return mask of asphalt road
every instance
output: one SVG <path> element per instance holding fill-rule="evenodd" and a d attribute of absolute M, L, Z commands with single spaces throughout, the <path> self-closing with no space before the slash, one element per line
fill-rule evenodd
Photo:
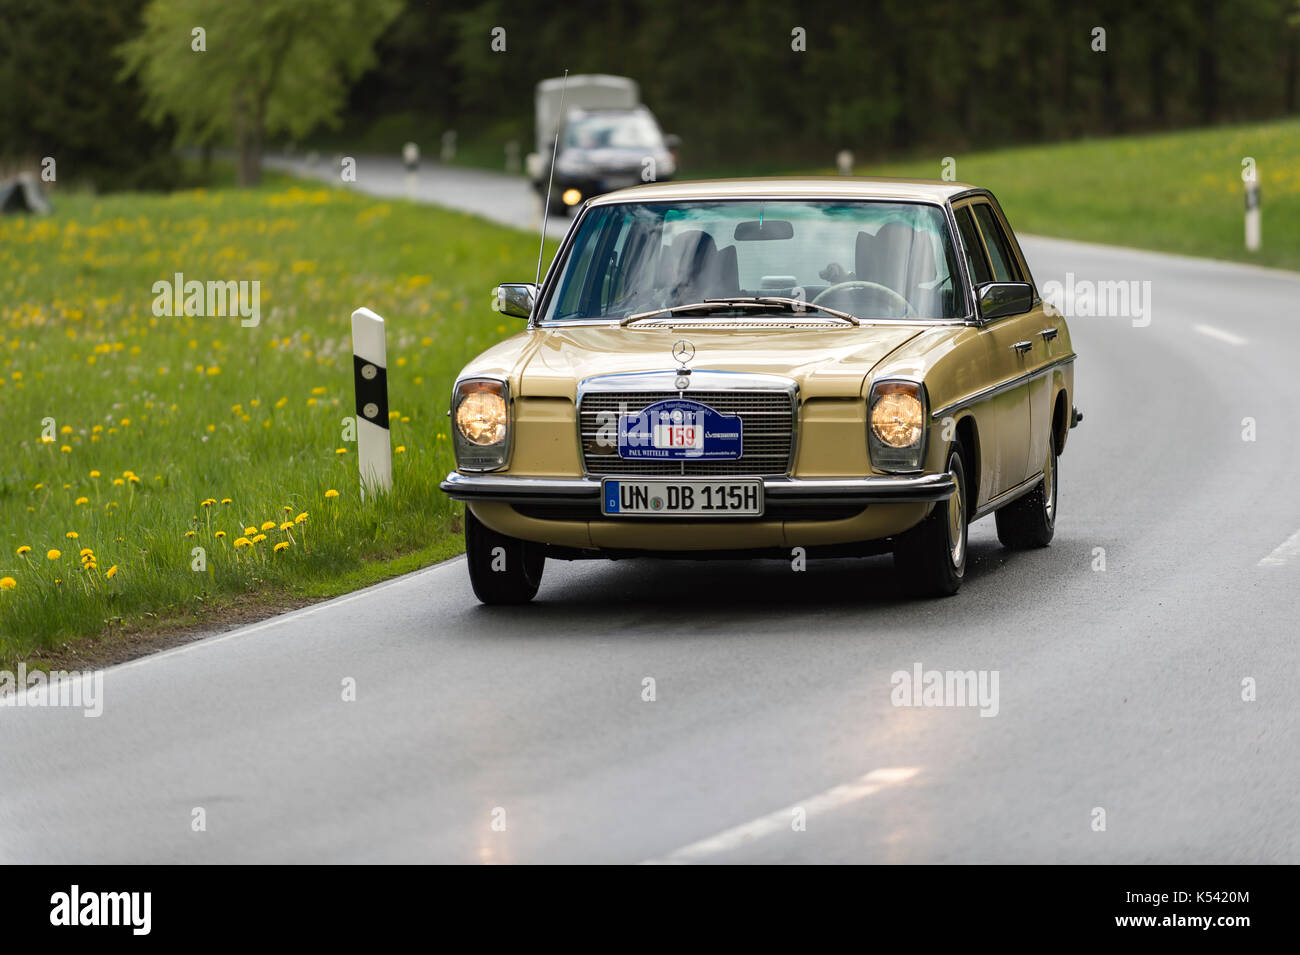
<path fill-rule="evenodd" d="M 921 603 L 900 599 L 889 558 L 813 563 L 801 574 L 782 563 L 549 563 L 538 601 L 524 608 L 482 608 L 474 600 L 460 559 L 327 603 L 107 670 L 100 718 L 71 709 L 0 708 L 0 861 L 14 862 L 444 861 L 455 862 L 827 861 L 832 862 L 1300 862 L 1294 783 L 1300 759 L 1300 714 L 1294 696 L 1300 556 L 1300 448 L 1296 440 L 1299 275 L 1093 246 L 1035 239 L 1025 243 L 1036 279 L 1151 281 L 1150 325 L 1119 318 L 1074 318 L 1078 405 L 1086 412 L 1061 461 L 1060 516 L 1051 548 L 1012 555 L 998 546 L 991 517 L 972 527 L 968 580 L 958 597 Z M 891 673 L 924 669 L 998 671 L 997 716 L 970 707 L 894 707 Z M 456 172 L 458 202 L 498 206 L 516 185 L 482 173 Z M 1243 418 L 1255 418 L 1256 441 L 1243 441 Z M 1244 679 L 1257 681 L 1257 700 L 1242 701 Z M 656 700 L 643 701 L 644 678 L 654 678 Z M 206 831 L 193 831 L 195 808 L 205 810 Z M 356 701 L 342 701 L 347 679 L 355 680 Z"/>

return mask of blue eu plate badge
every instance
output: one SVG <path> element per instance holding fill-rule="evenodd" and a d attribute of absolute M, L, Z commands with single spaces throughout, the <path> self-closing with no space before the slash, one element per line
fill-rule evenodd
<path fill-rule="evenodd" d="M 743 454 L 743 429 L 741 416 L 723 414 L 700 402 L 682 398 L 664 400 L 651 404 L 638 413 L 620 415 L 618 434 L 618 455 L 626 460 L 735 460 Z"/>

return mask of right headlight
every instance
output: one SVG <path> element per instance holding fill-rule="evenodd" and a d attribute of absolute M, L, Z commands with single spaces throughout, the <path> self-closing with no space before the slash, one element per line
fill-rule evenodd
<path fill-rule="evenodd" d="M 458 469 L 479 471 L 500 469 L 506 465 L 509 451 L 510 427 L 510 409 L 508 385 L 504 380 L 492 378 L 471 378 L 458 381 L 454 388 L 451 406 L 453 441 Z"/>
<path fill-rule="evenodd" d="M 923 467 L 927 428 L 928 403 L 923 385 L 916 381 L 883 379 L 873 383 L 868 400 L 867 428 L 868 448 L 872 465 L 880 471 L 918 471 Z"/>

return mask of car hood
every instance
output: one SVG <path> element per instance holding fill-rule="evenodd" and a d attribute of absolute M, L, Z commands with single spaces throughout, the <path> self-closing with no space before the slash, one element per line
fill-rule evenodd
<path fill-rule="evenodd" d="M 678 364 L 672 356 L 673 343 L 684 338 L 694 346 L 695 354 L 689 365 L 692 369 L 776 374 L 794 378 L 804 396 L 859 397 L 870 369 L 891 352 L 927 329 L 924 325 L 890 325 L 796 329 L 776 325 L 749 329 L 713 329 L 606 325 L 534 329 L 520 337 L 527 341 L 519 350 L 511 375 L 522 396 L 575 398 L 578 381 L 597 375 L 670 370 Z"/>

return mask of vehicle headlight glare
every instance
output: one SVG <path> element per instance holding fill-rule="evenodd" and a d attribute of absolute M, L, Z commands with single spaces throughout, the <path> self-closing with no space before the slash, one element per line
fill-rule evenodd
<path fill-rule="evenodd" d="M 924 413 L 921 401 L 913 394 L 897 391 L 881 395 L 874 404 L 871 414 L 871 428 L 878 440 L 891 448 L 906 448 L 914 446 L 920 441 L 924 425 Z"/>
<path fill-rule="evenodd" d="M 499 444 L 505 439 L 508 422 L 508 415 L 506 403 L 502 395 L 495 392 L 483 390 L 465 394 L 456 411 L 456 425 L 464 439 L 477 446 L 487 446 Z"/>
<path fill-rule="evenodd" d="M 922 383 L 905 379 L 885 379 L 874 382 L 869 394 L 867 416 L 867 445 L 872 468 L 887 472 L 917 472 L 923 469 L 927 439 L 928 398 Z"/>

